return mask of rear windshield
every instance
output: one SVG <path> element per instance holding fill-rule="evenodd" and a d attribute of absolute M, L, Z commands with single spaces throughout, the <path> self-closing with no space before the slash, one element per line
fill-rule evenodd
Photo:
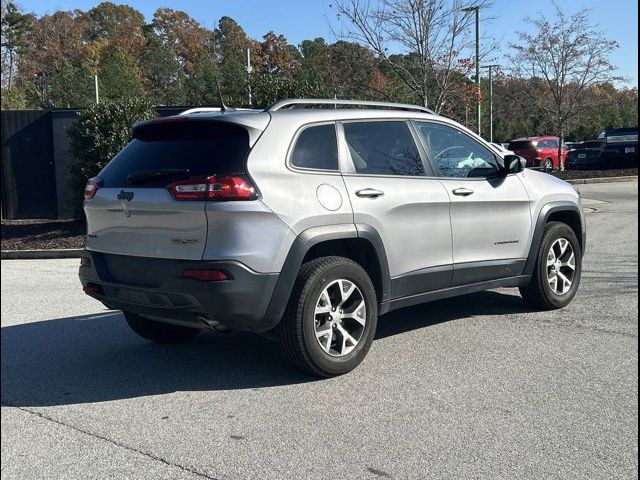
<path fill-rule="evenodd" d="M 615 130 L 611 130 L 606 132 L 606 143 L 613 143 L 638 142 L 638 133 L 637 129 L 619 129 Z"/>
<path fill-rule="evenodd" d="M 509 144 L 508 149 L 513 151 L 518 150 L 524 150 L 531 149 L 535 148 L 534 142 L 530 141 L 514 141 Z"/>
<path fill-rule="evenodd" d="M 99 174 L 105 187 L 163 187 L 176 180 L 218 174 L 245 174 L 245 161 L 250 148 L 248 133 L 242 126 L 220 122 L 187 120 L 153 123 L 141 126 L 134 130 L 133 138 L 105 167 Z"/>

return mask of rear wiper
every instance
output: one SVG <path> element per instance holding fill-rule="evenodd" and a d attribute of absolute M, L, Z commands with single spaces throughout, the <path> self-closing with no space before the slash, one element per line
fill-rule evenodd
<path fill-rule="evenodd" d="M 147 182 L 162 178 L 182 176 L 188 175 L 190 171 L 189 169 L 157 169 L 153 170 L 148 170 L 130 173 L 127 177 L 127 182 L 131 185 Z"/>

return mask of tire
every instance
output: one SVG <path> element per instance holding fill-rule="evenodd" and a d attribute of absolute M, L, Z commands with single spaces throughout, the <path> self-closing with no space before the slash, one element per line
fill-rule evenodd
<path fill-rule="evenodd" d="M 360 364 L 366 355 L 373 341 L 376 329 L 378 312 L 376 292 L 370 278 L 361 266 L 348 258 L 333 256 L 329 256 L 312 260 L 302 265 L 296 281 L 284 316 L 276 330 L 280 348 L 284 356 L 298 369 L 314 376 L 326 378 L 343 374 L 352 370 Z M 352 340 L 358 340 L 355 346 L 340 332 L 347 331 Z M 348 291 L 351 296 L 346 299 L 339 293 L 340 289 Z M 327 312 L 315 313 L 325 308 L 334 309 Z M 335 317 L 338 313 L 333 313 L 336 307 L 340 315 L 340 320 Z M 330 301 L 323 306 L 321 304 L 325 298 Z M 364 326 L 361 318 L 356 321 L 355 316 L 361 316 L 364 320 Z M 321 337 L 318 335 L 324 331 L 329 333 Z M 340 302 L 344 302 L 344 311 L 340 306 Z M 352 291 L 350 285 L 355 285 L 356 289 Z M 363 304 L 366 311 L 361 310 Z M 333 322 L 340 325 L 329 324 Z"/>
<path fill-rule="evenodd" d="M 143 338 L 157 343 L 166 344 L 171 344 L 183 342 L 190 339 L 199 333 L 201 329 L 175 325 L 158 321 L 151 320 L 131 312 L 124 311 L 123 314 L 128 324 L 134 332 Z"/>
<path fill-rule="evenodd" d="M 552 172 L 554 169 L 554 167 L 553 162 L 551 158 L 546 158 L 544 164 L 544 171 L 548 172 Z"/>
<path fill-rule="evenodd" d="M 551 222 L 546 225 L 537 258 L 531 281 L 528 286 L 520 288 L 520 292 L 524 300 L 533 307 L 544 310 L 552 310 L 562 308 L 569 304 L 575 296 L 580 283 L 582 267 L 582 254 L 580 245 L 575 233 L 568 225 L 560 222 Z M 565 292 L 559 293 L 562 288 L 566 288 L 566 283 L 558 273 L 555 288 L 550 278 L 558 271 L 557 267 L 548 265 L 548 261 L 551 261 L 551 250 L 554 246 L 554 258 L 563 263 L 569 260 L 569 252 L 568 248 L 562 255 L 556 255 L 561 249 L 562 240 L 566 240 L 571 248 L 574 258 L 573 277 L 569 266 L 559 267 L 562 276 L 571 280 L 571 285 Z"/>

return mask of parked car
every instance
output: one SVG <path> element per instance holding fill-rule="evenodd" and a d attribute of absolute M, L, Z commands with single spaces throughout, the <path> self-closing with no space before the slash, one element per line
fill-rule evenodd
<path fill-rule="evenodd" d="M 602 153 L 602 168 L 607 169 L 638 167 L 638 127 L 626 128 L 610 129 L 600 134 L 599 139 L 604 142 L 604 149 Z"/>
<path fill-rule="evenodd" d="M 264 111 L 211 112 L 206 109 L 136 124 L 131 142 L 86 184 L 84 208 L 87 221 L 86 247 L 78 274 L 85 292 L 112 309 L 121 309 L 132 330 L 151 342 L 172 343 L 188 340 L 204 329 L 253 331 L 278 340 L 284 355 L 302 370 L 322 378 L 349 372 L 363 360 L 373 340 L 379 315 L 423 302 L 499 287 L 518 287 L 525 300 L 538 309 L 558 309 L 574 299 L 580 280 L 586 228 L 579 193 L 570 185 L 554 177 L 524 168 L 524 161 L 517 156 L 499 156 L 487 142 L 458 123 L 417 106 L 370 102 L 296 99 L 280 101 Z M 304 108 L 353 105 L 366 108 Z"/>
<path fill-rule="evenodd" d="M 600 169 L 602 168 L 602 156 L 604 144 L 601 140 L 593 140 L 573 144 L 573 147 L 568 151 L 565 163 L 565 168 L 569 170 Z"/>
<path fill-rule="evenodd" d="M 545 170 L 550 171 L 561 167 L 558 157 L 558 150 L 559 138 L 554 136 L 533 136 L 514 139 L 510 142 L 508 149 L 527 160 L 527 167 L 540 167 Z M 566 159 L 566 155 L 569 150 L 563 146 L 562 153 L 562 160 Z"/>

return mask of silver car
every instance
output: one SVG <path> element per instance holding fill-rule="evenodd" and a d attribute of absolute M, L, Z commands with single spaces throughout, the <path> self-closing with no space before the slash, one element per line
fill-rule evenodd
<path fill-rule="evenodd" d="M 278 102 L 265 111 L 195 109 L 176 116 L 136 124 L 131 142 L 86 186 L 84 204 L 88 233 L 79 275 L 85 292 L 112 309 L 121 309 L 132 330 L 148 340 L 166 343 L 185 341 L 205 329 L 250 331 L 278 338 L 284 355 L 305 372 L 325 377 L 346 373 L 361 363 L 374 338 L 378 316 L 409 305 L 499 287 L 518 287 L 525 301 L 540 309 L 562 308 L 574 298 L 580 281 L 586 229 L 579 194 L 572 186 L 544 173 L 525 169 L 522 158 L 502 154 L 477 135 L 453 121 L 418 106 L 372 102 L 291 99 Z"/>

